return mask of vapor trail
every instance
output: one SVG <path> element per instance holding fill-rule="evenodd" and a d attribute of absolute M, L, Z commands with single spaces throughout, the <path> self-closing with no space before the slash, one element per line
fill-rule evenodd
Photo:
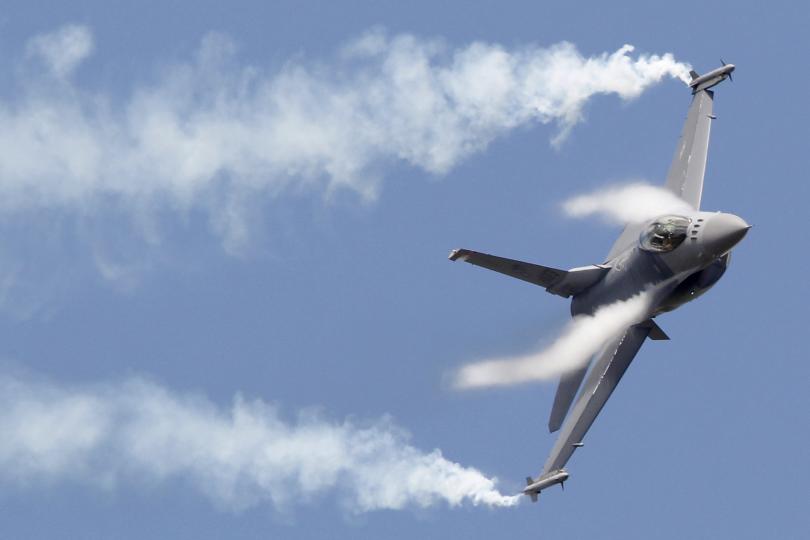
<path fill-rule="evenodd" d="M 27 486 L 41 482 L 69 481 L 110 486 L 120 482 L 147 483 L 175 479 L 187 480 L 218 504 L 237 510 L 266 502 L 281 508 L 320 496 L 340 499 L 353 512 L 431 506 L 442 503 L 452 506 L 466 504 L 508 507 L 517 503 L 517 497 L 503 495 L 495 488 L 495 481 L 475 469 L 446 460 L 440 451 L 422 452 L 408 443 L 408 434 L 385 418 L 369 425 L 329 421 L 314 413 L 301 413 L 295 422 L 286 421 L 275 407 L 260 400 L 247 400 L 237 395 L 230 410 L 223 410 L 201 396 L 175 394 L 163 387 L 143 380 L 78 388 L 0 376 L 0 478 L 6 487 L 18 483 Z"/>
<path fill-rule="evenodd" d="M 18 89 L 0 98 L 0 213 L 54 208 L 87 215 L 108 207 L 132 212 L 143 225 L 150 212 L 187 213 L 195 209 L 209 215 L 211 226 L 229 248 L 237 249 L 250 233 L 247 208 L 257 197 L 272 198 L 289 190 L 325 192 L 346 188 L 368 199 L 375 197 L 388 164 L 403 161 L 432 173 L 444 173 L 509 130 L 534 122 L 558 125 L 557 144 L 582 119 L 584 106 L 594 94 L 614 94 L 631 100 L 665 77 L 687 77 L 688 65 L 676 61 L 671 55 L 632 55 L 633 47 L 627 44 L 614 52 L 585 57 L 567 41 L 548 47 L 529 45 L 510 49 L 497 44 L 476 42 L 453 49 L 441 40 L 371 30 L 323 61 L 294 59 L 275 72 L 239 61 L 233 41 L 220 34 L 207 35 L 193 58 L 162 69 L 151 83 L 134 83 L 123 96 L 82 84 L 82 63 L 97 46 L 89 27 L 70 25 L 30 39 Z"/>
<path fill-rule="evenodd" d="M 642 222 L 664 214 L 673 213 L 686 213 L 694 210 L 690 205 L 670 191 L 663 187 L 655 186 L 640 182 L 610 187 L 574 197 L 563 203 L 563 209 L 568 216 L 580 218 L 595 215 L 601 216 L 605 221 L 621 224 Z"/>
<path fill-rule="evenodd" d="M 555 379 L 564 373 L 582 366 L 609 341 L 619 335 L 625 328 L 642 320 L 646 315 L 649 304 L 648 293 L 641 293 L 629 299 L 604 306 L 591 315 L 583 315 L 573 318 L 560 335 L 551 345 L 541 351 L 514 357 L 492 359 L 463 366 L 456 374 L 455 383 L 457 388 L 465 389 L 512 385 L 536 381 Z"/>

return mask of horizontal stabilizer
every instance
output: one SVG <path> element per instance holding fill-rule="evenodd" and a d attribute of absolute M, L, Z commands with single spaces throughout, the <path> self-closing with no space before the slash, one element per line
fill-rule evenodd
<path fill-rule="evenodd" d="M 563 374 L 560 378 L 548 424 L 549 432 L 553 433 L 559 430 L 579 389 L 588 369 L 589 364 L 585 364 L 574 371 Z"/>
<path fill-rule="evenodd" d="M 691 80 L 695 80 L 695 79 L 699 78 L 700 75 L 695 71 L 694 70 L 690 70 L 689 73 Z"/>
<path fill-rule="evenodd" d="M 649 333 L 649 327 L 644 327 L 643 323 L 628 328 L 624 333 L 607 344 L 596 358 L 576 401 L 560 429 L 560 434 L 544 466 L 541 479 L 560 471 L 583 441 L 587 432 L 616 387 Z"/>
<path fill-rule="evenodd" d="M 548 292 L 567 298 L 586 289 L 601 279 L 610 268 L 606 266 L 592 266 L 577 268 L 567 271 L 558 269 L 473 251 L 465 249 L 454 249 L 449 256 L 450 261 L 461 260 L 468 263 L 504 274 L 537 285 L 545 287 Z"/>

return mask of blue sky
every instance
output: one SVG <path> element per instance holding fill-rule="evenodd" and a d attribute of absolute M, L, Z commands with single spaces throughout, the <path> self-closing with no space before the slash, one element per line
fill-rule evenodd
<path fill-rule="evenodd" d="M 426 158 L 377 157 L 336 186 L 334 176 L 261 161 L 215 173 L 212 191 L 187 198 L 157 162 L 107 162 L 99 171 L 51 174 L 46 157 L 23 145 L 0 151 L 2 285 L 0 335 L 3 381 L 22 381 L 32 400 L 81 392 L 123 408 L 133 379 L 164 391 L 192 409 L 227 414 L 236 395 L 276 406 L 283 425 L 300 425 L 301 410 L 330 426 L 407 430 L 396 443 L 480 471 L 506 493 L 516 493 L 527 474 L 537 474 L 554 439 L 544 431 L 554 389 L 550 384 L 461 393 L 448 385 L 448 373 L 465 362 L 547 343 L 566 322 L 568 304 L 526 284 L 445 260 L 450 248 L 466 247 L 563 268 L 601 262 L 619 228 L 565 217 L 559 205 L 571 196 L 632 179 L 663 182 L 690 97 L 680 82 L 667 77 L 631 100 L 599 94 L 583 103 L 583 118 L 557 149 L 550 144 L 560 126 L 527 119 L 441 168 Z M 99 2 L 41 5 L 8 1 L 0 14 L 0 102 L 4 113 L 28 103 L 66 103 L 81 91 L 80 113 L 110 109 L 114 115 L 144 93 L 204 111 L 217 105 L 205 99 L 249 67 L 269 80 L 298 66 L 339 81 L 357 72 L 338 52 L 375 29 L 387 36 L 413 35 L 419 43 L 440 39 L 450 51 L 481 41 L 515 51 L 569 41 L 586 57 L 614 52 L 628 42 L 641 54 L 669 54 L 703 72 L 717 66 L 720 57 L 736 64 L 735 81 L 718 87 L 703 208 L 734 212 L 754 225 L 724 278 L 706 297 L 658 320 L 673 341 L 647 343 L 569 466 L 572 477 L 563 494 L 552 490 L 537 503 L 501 508 L 443 503 L 359 512 L 345 479 L 304 495 L 286 484 L 290 501 L 280 506 L 251 491 L 241 507 L 202 472 L 155 473 L 161 465 L 135 465 L 109 455 L 75 464 L 59 444 L 88 426 L 59 422 L 44 431 L 44 451 L 67 457 L 29 474 L 30 456 L 12 459 L 15 394 L 4 387 L 6 443 L 0 443 L 0 536 L 18 538 L 269 537 L 402 538 L 525 536 L 560 538 L 613 535 L 634 538 L 803 538 L 810 527 L 807 413 L 810 372 L 805 355 L 807 151 L 807 9 L 788 3 L 760 7 L 759 3 L 600 4 L 331 2 L 180 2 L 127 5 Z M 72 25 L 88 29 L 93 51 L 63 80 L 54 77 L 31 40 Z M 192 72 L 211 31 L 233 50 L 221 70 Z M 42 175 L 17 175 L 9 164 L 24 158 L 47 169 Z M 119 134 L 108 134 L 112 157 L 129 156 Z M 227 186 L 244 181 L 266 183 L 236 196 Z M 133 184 L 158 195 L 121 195 Z M 337 139 L 351 158 L 358 141 Z M 212 156 L 204 151 L 189 158 L 190 167 Z M 97 178 L 101 188 L 87 188 L 87 178 Z"/>

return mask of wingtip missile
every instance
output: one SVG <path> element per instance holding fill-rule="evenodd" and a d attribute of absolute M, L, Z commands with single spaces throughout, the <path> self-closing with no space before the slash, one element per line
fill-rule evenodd
<path fill-rule="evenodd" d="M 699 75 L 693 71 L 689 72 L 692 79 L 689 83 L 689 86 L 693 89 L 693 93 L 708 89 L 718 84 L 727 78 L 731 79 L 731 74 L 736 68 L 735 64 L 723 63 L 722 66 L 703 75 Z"/>
<path fill-rule="evenodd" d="M 541 491 L 556 484 L 560 484 L 564 488 L 564 483 L 569 477 L 568 472 L 564 469 L 558 469 L 542 475 L 536 480 L 531 477 L 527 477 L 527 486 L 523 491 L 523 493 L 531 498 L 532 502 L 536 502 Z"/>

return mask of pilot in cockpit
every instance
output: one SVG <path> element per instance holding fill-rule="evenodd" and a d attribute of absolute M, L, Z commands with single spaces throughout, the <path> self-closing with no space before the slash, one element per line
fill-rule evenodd
<path fill-rule="evenodd" d="M 687 235 L 687 231 L 690 220 L 686 217 L 674 216 L 665 216 L 657 220 L 648 227 L 640 236 L 640 244 L 641 248 L 648 251 L 661 252 L 665 252 L 672 251 L 684 241 Z"/>

